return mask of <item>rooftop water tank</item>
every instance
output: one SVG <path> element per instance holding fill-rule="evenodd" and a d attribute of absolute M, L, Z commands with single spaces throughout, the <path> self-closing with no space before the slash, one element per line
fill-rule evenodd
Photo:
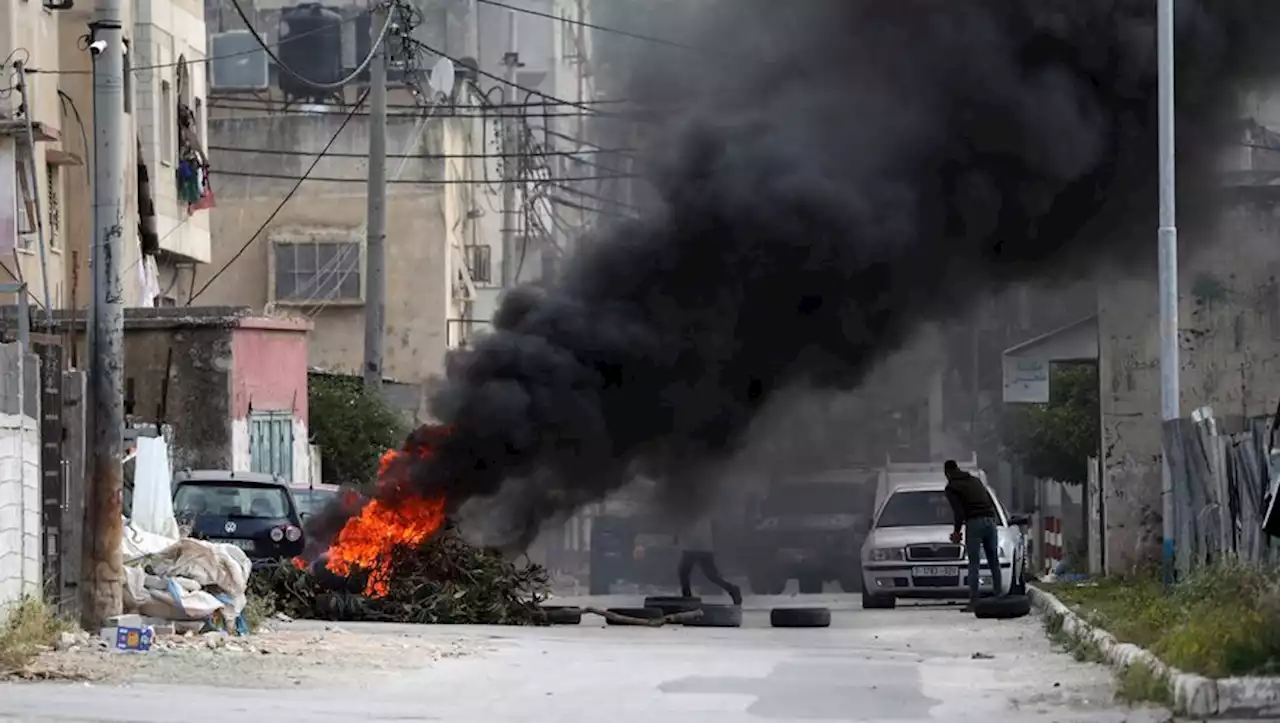
<path fill-rule="evenodd" d="M 305 3 L 282 9 L 280 14 L 278 58 L 281 62 L 299 75 L 319 83 L 333 83 L 343 78 L 342 15 L 317 3 Z M 334 94 L 336 89 L 321 89 L 305 83 L 287 72 L 277 71 L 277 86 L 290 98 L 321 100 Z"/>

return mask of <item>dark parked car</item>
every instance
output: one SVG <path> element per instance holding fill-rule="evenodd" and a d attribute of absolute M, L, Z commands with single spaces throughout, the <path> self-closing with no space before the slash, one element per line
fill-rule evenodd
<path fill-rule="evenodd" d="M 176 516 L 181 523 L 190 525 L 192 538 L 238 546 L 255 563 L 293 558 L 302 552 L 305 544 L 299 507 L 287 482 L 267 474 L 218 470 L 187 471 L 175 472 L 173 505 Z"/>

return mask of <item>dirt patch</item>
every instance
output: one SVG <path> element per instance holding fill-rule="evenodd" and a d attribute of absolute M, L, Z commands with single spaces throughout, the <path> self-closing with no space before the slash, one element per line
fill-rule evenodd
<path fill-rule="evenodd" d="M 343 687 L 361 687 L 384 678 L 387 674 L 421 668 L 441 659 L 466 655 L 475 651 L 465 642 L 431 642 L 411 634 L 374 634 L 350 632 L 335 624 L 322 629 L 291 629 L 288 625 L 242 637 L 231 637 L 218 633 L 165 636 L 157 637 L 151 650 L 144 653 L 124 653 L 107 649 L 104 643 L 85 634 L 66 634 L 59 640 L 58 649 L 42 652 L 20 677 L 31 679 L 80 679 L 102 684 L 164 684 L 267 689 L 290 687 L 330 687 L 340 680 Z"/>

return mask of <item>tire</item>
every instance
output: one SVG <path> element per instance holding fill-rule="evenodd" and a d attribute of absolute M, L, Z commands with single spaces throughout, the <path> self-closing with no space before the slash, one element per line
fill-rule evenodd
<path fill-rule="evenodd" d="M 674 597 L 652 596 L 646 598 L 644 602 L 644 608 L 653 608 L 661 610 L 664 615 L 672 615 L 697 610 L 701 604 L 701 598 L 697 596 L 686 597 Z"/>
<path fill-rule="evenodd" d="M 648 607 L 632 608 L 619 607 L 617 608 L 608 608 L 607 612 L 627 617 L 643 620 L 655 620 L 665 617 L 661 609 Z M 606 619 L 608 625 L 633 625 L 633 623 L 622 622 Z"/>
<path fill-rule="evenodd" d="M 701 627 L 734 628 L 741 627 L 743 616 L 741 607 L 734 605 L 701 604 L 698 608 L 702 612 L 702 616 L 696 620 L 692 620 L 683 624 L 687 627 Z"/>
<path fill-rule="evenodd" d="M 771 610 L 770 617 L 771 626 L 777 628 L 825 628 L 831 625 L 831 612 L 828 608 L 820 607 L 810 607 L 808 608 L 775 608 Z"/>
<path fill-rule="evenodd" d="M 865 592 L 862 593 L 862 609 L 894 609 L 896 606 L 896 601 L 894 597 L 886 595 L 876 595 Z"/>
<path fill-rule="evenodd" d="M 774 574 L 761 572 L 757 571 L 749 574 L 749 585 L 752 592 L 757 595 L 781 595 L 785 590 L 787 579 Z"/>
<path fill-rule="evenodd" d="M 580 624 L 582 617 L 582 611 L 579 607 L 565 606 L 542 606 L 540 609 L 543 614 L 543 618 L 546 624 L 551 625 L 576 625 Z"/>
<path fill-rule="evenodd" d="M 1031 607 L 1030 597 L 1023 595 L 1010 595 L 992 598 L 981 598 L 974 605 L 974 616 L 979 619 L 1014 619 L 1026 616 L 1030 613 Z"/>
<path fill-rule="evenodd" d="M 810 575 L 799 577 L 799 591 L 803 594 L 819 594 L 823 593 L 825 580 L 820 576 Z"/>

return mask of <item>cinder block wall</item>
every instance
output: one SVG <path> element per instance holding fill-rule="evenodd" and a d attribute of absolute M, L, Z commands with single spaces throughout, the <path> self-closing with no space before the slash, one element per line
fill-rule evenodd
<path fill-rule="evenodd" d="M 41 588 L 40 527 L 40 445 L 38 424 L 38 397 L 29 399 L 36 388 L 26 380 L 38 378 L 38 364 L 32 355 L 23 355 L 20 344 L 2 344 L 0 348 L 0 621 L 4 620 L 11 605 L 26 596 L 39 595 Z"/>

